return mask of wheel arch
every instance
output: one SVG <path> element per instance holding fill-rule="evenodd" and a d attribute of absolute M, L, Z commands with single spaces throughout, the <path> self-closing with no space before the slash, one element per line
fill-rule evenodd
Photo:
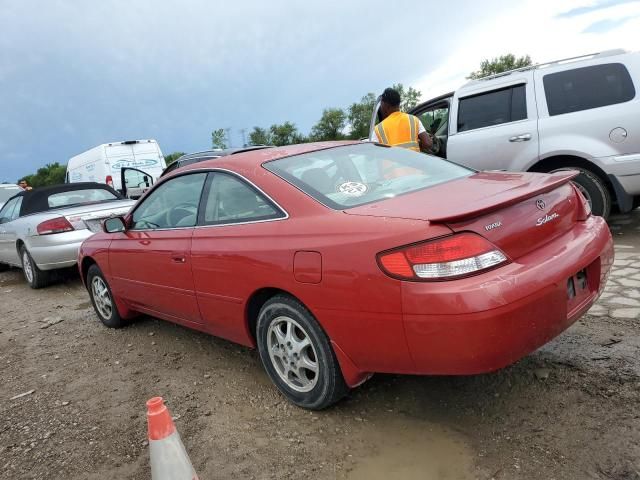
<path fill-rule="evenodd" d="M 245 324 L 246 328 L 254 347 L 257 345 L 256 342 L 257 322 L 260 311 L 263 305 L 270 299 L 278 295 L 285 295 L 290 297 L 301 303 L 306 308 L 311 311 L 301 299 L 289 292 L 280 288 L 274 287 L 264 287 L 253 292 L 246 303 L 245 312 Z"/>
<path fill-rule="evenodd" d="M 86 280 L 88 271 L 91 266 L 97 264 L 97 262 L 93 258 L 89 256 L 85 256 L 82 260 L 80 267 L 81 279 L 85 286 L 87 285 Z"/>
<path fill-rule="evenodd" d="M 615 194 L 612 187 L 609 177 L 605 171 L 593 162 L 583 157 L 573 155 L 563 154 L 561 155 L 554 155 L 540 160 L 529 167 L 528 171 L 533 172 L 548 172 L 557 168 L 574 166 L 583 168 L 592 172 L 600 178 L 607 187 L 611 194 Z"/>

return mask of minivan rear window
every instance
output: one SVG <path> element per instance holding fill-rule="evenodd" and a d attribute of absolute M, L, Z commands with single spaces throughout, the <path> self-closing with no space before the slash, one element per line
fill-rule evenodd
<path fill-rule="evenodd" d="M 368 143 L 366 144 L 336 147 L 283 158 L 267 162 L 263 164 L 266 169 L 279 176 L 328 207 L 340 210 L 378 201 L 431 187 L 446 182 L 474 174 L 473 170 L 442 159 L 401 148 L 394 148 Z"/>
<path fill-rule="evenodd" d="M 543 78 L 546 99 L 550 117 L 558 115 L 627 102 L 635 97 L 635 89 L 628 71 L 624 65 L 619 63 L 612 63 L 578 68 L 560 72 L 547 74 Z"/>

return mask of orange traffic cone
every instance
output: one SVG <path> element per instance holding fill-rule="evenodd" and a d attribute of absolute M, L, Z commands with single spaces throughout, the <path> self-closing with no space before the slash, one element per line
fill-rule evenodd
<path fill-rule="evenodd" d="M 147 401 L 148 436 L 149 440 L 152 480 L 199 480 L 167 408 L 164 404 L 162 397 L 154 397 Z"/>

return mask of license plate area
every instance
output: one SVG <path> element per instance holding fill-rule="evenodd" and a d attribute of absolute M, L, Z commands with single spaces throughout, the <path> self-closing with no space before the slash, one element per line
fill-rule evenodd
<path fill-rule="evenodd" d="M 567 299 L 568 306 L 567 311 L 570 312 L 575 308 L 581 304 L 592 295 L 593 291 L 588 273 L 589 268 L 585 268 L 568 278 L 566 283 Z"/>

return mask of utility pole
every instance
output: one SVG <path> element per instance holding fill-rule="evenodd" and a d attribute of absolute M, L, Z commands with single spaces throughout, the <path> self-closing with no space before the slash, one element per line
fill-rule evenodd
<path fill-rule="evenodd" d="M 231 135 L 230 136 L 231 128 L 232 127 L 226 127 L 225 130 L 226 131 L 227 145 L 228 148 L 232 148 Z"/>

